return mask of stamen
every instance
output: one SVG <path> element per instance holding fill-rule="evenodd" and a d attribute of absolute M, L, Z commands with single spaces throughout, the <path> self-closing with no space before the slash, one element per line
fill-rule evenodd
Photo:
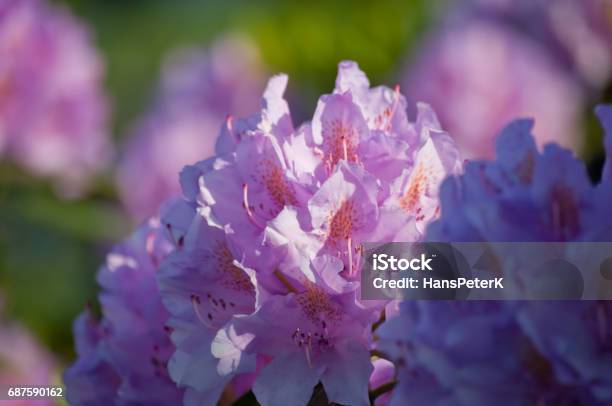
<path fill-rule="evenodd" d="M 313 366 L 310 353 L 312 344 L 312 338 L 310 334 L 311 333 L 308 334 L 307 345 L 304 346 L 307 363 L 309 367 L 310 368 L 314 367 Z"/>
<path fill-rule="evenodd" d="M 395 100 L 392 106 L 392 108 L 389 114 L 388 118 L 387 127 L 386 129 L 388 130 L 391 128 L 391 124 L 392 118 L 393 118 L 399 104 L 400 96 L 401 98 L 400 91 L 400 86 L 401 85 L 397 84 L 394 89 L 395 95 L 396 95 Z"/>
<path fill-rule="evenodd" d="M 274 275 L 290 292 L 297 293 L 298 291 L 278 269 L 276 269 L 273 273 Z"/>
<path fill-rule="evenodd" d="M 243 190 L 243 206 L 246 211 L 248 217 L 250 222 L 255 226 L 261 229 L 265 229 L 265 226 L 258 221 L 253 214 L 250 207 L 248 203 L 248 186 L 245 182 L 242 186 Z"/>
<path fill-rule="evenodd" d="M 355 266 L 355 269 L 359 270 L 360 268 L 362 257 L 363 247 L 362 245 L 358 245 L 355 249 L 355 251 L 357 255 Z"/>
<path fill-rule="evenodd" d="M 151 232 L 147 235 L 147 236 L 145 244 L 146 252 L 147 254 L 154 264 L 156 267 L 158 264 L 157 258 L 154 255 L 154 253 L 155 233 Z"/>
<path fill-rule="evenodd" d="M 327 176 L 330 176 L 332 172 L 332 169 L 333 165 L 331 161 L 331 159 L 327 159 L 326 161 L 325 159 L 325 167 Z"/>
<path fill-rule="evenodd" d="M 349 276 L 352 276 L 353 274 L 353 262 L 352 243 L 352 237 L 350 237 L 347 239 L 349 268 Z"/>
<path fill-rule="evenodd" d="M 231 114 L 226 117 L 226 125 L 228 130 L 234 141 L 234 142 L 238 143 L 239 141 L 238 137 L 236 135 L 233 130 L 233 117 Z"/>
<path fill-rule="evenodd" d="M 347 140 L 346 136 L 342 136 L 343 153 L 345 162 L 346 161 L 348 161 L 348 151 Z"/>
<path fill-rule="evenodd" d="M 551 207 L 552 224 L 558 236 L 562 240 L 566 240 L 570 239 L 579 232 L 580 227 L 578 209 L 573 196 L 569 190 L 563 187 L 558 187 L 553 190 L 551 197 L 552 202 Z"/>

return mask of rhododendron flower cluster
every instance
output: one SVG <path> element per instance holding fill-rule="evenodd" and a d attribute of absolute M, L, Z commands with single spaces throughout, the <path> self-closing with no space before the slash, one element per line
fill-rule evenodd
<path fill-rule="evenodd" d="M 239 116 L 249 114 L 257 109 L 261 91 L 264 85 L 263 68 L 256 48 L 244 38 L 230 36 L 217 40 L 207 52 L 190 49 L 186 49 L 173 53 L 163 69 L 158 98 L 154 107 L 138 124 L 133 135 L 128 138 L 118 170 L 117 181 L 121 198 L 128 210 L 137 220 L 141 221 L 155 214 L 160 204 L 168 198 L 181 195 L 178 174 L 183 166 L 212 155 L 218 130 L 229 113 Z"/>
<path fill-rule="evenodd" d="M 253 392 L 262 405 L 306 405 L 319 381 L 332 403 L 368 405 L 368 380 L 372 369 L 370 355 L 372 325 L 379 317 L 385 303 L 366 304 L 357 299 L 358 275 L 361 242 L 399 239 L 420 240 L 426 224 L 438 214 L 437 191 L 439 182 L 448 174 L 459 172 L 461 165 L 450 137 L 441 130 L 433 112 L 425 105 L 419 105 L 416 122 L 408 121 L 405 100 L 398 90 L 384 87 L 370 88 L 368 80 L 353 62 L 342 62 L 333 93 L 320 97 L 312 121 L 294 129 L 283 93 L 288 79 L 282 74 L 269 80 L 261 112 L 244 120 L 228 120 L 218 140 L 216 156 L 182 170 L 181 181 L 186 200 L 171 207 L 161 218 L 183 248 L 175 251 L 161 267 L 158 278 L 162 297 L 171 315 L 169 323 L 177 350 L 168 367 L 178 385 L 188 387 L 188 392 L 214 401 L 229 380 L 255 372 Z"/>
<path fill-rule="evenodd" d="M 399 317 L 386 321 L 377 332 L 381 338 L 378 347 L 397 367 L 398 382 L 390 404 L 397 405 L 412 401 L 422 404 L 439 404 L 448 403 L 466 405 L 513 404 L 609 404 L 612 400 L 612 307 L 609 301 L 527 301 L 523 302 L 407 302 L 402 304 Z M 531 133 L 532 120 L 518 120 L 507 126 L 497 140 L 495 161 L 468 162 L 463 175 L 448 178 L 441 187 L 441 217 L 430 225 L 427 238 L 436 241 L 608 241 L 612 238 L 612 226 L 609 208 L 612 203 L 612 179 L 610 170 L 612 106 L 601 106 L 596 110 L 606 132 L 607 161 L 599 184 L 593 185 L 589 179 L 584 164 L 570 152 L 550 143 L 538 151 Z"/>
<path fill-rule="evenodd" d="M 461 161 L 450 137 L 441 128 L 429 106 L 419 103 L 416 121 L 408 121 L 405 100 L 398 88 L 372 87 L 355 62 L 342 62 L 333 92 L 320 98 L 312 120 L 296 128 L 283 95 L 288 79 L 283 74 L 271 78 L 264 93 L 261 111 L 244 119 L 228 117 L 220 132 L 213 157 L 185 167 L 179 176 L 184 198 L 170 201 L 160 210 L 165 238 L 149 224 L 112 252 L 101 272 L 103 321 L 95 322 L 88 311 L 74 324 L 80 358 L 64 375 L 73 404 L 86 403 L 92 386 L 104 387 L 106 399 L 151 399 L 157 390 L 168 396 L 182 395 L 185 404 L 215 404 L 221 396 L 234 398 L 250 387 L 262 405 L 307 404 L 319 382 L 330 401 L 346 404 L 367 405 L 371 366 L 372 328 L 386 306 L 385 302 L 365 303 L 358 298 L 361 243 L 368 241 L 421 240 L 427 224 L 439 214 L 438 187 L 443 178 L 461 171 Z M 156 389 L 151 393 L 138 393 L 149 384 Z M 381 376 L 389 376 L 386 365 Z"/>
<path fill-rule="evenodd" d="M 407 103 L 398 88 L 373 87 L 355 62 L 341 62 L 333 92 L 320 97 L 311 121 L 295 128 L 284 94 L 288 78 L 278 74 L 267 83 L 260 111 L 245 118 L 228 118 L 220 130 L 212 157 L 184 167 L 179 178 L 183 196 L 164 203 L 158 215 L 112 251 L 99 275 L 103 318 L 98 322 L 89 309 L 74 323 L 79 358 L 64 376 L 70 403 L 178 403 L 203 406 L 234 401 L 250 390 L 261 405 L 305 405 L 323 393 L 329 402 L 348 405 L 459 404 L 608 404 L 612 399 L 611 378 L 612 309 L 607 302 L 405 302 L 360 300 L 361 243 L 400 241 L 606 241 L 612 232 L 608 208 L 612 203 L 612 166 L 607 160 L 600 184 L 592 185 L 583 163 L 557 144 L 538 148 L 532 134 L 533 120 L 520 119 L 509 124 L 497 138 L 497 160 L 462 163 L 450 136 L 442 130 L 431 107 L 418 103 L 414 121 L 407 119 Z M 607 133 L 605 148 L 612 154 L 612 107 L 601 106 L 597 112 Z"/>
<path fill-rule="evenodd" d="M 90 176 L 105 167 L 110 159 L 111 146 L 106 126 L 107 107 L 102 87 L 103 64 L 93 48 L 87 31 L 76 19 L 63 9 L 50 6 L 41 0 L 8 0 L 0 3 L 0 156 L 9 158 L 37 175 L 55 177 L 60 187 L 60 191 L 70 194 L 80 193 Z"/>

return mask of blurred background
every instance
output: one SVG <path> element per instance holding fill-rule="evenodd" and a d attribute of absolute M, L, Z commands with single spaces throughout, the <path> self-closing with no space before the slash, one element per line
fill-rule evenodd
<path fill-rule="evenodd" d="M 432 104 L 445 128 L 453 135 L 466 159 L 492 158 L 494 136 L 511 117 L 536 117 L 535 135 L 541 144 L 552 140 L 572 149 L 588 163 L 591 173 L 598 174 L 603 162 L 602 133 L 592 112 L 595 104 L 612 101 L 612 3 L 605 0 L 514 0 L 337 2 L 333 1 L 253 1 L 71 0 L 60 1 L 0 0 L 0 321 L 0 344 L 18 342 L 45 354 L 39 367 L 11 358 L 0 349 L 0 382 L 7 374 L 3 367 L 27 374 L 50 375 L 57 381 L 62 368 L 73 359 L 71 320 L 89 304 L 97 307 L 95 273 L 106 251 L 156 210 L 160 202 L 178 193 L 178 172 L 183 165 L 211 155 L 218 129 L 228 116 L 244 116 L 256 111 L 267 76 L 281 71 L 290 75 L 289 98 L 295 124 L 311 118 L 319 95 L 332 91 L 338 61 L 348 59 L 356 60 L 374 85 L 398 85 L 411 102 L 419 100 Z"/>

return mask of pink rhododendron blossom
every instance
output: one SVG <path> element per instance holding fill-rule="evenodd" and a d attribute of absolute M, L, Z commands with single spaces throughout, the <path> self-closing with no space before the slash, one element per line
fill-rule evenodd
<path fill-rule="evenodd" d="M 195 220 L 189 225 L 189 230 L 179 237 L 179 249 L 168 257 L 158 276 L 160 292 L 167 308 L 173 316 L 167 325 L 172 331 L 172 339 L 177 348 L 169 362 L 168 372 L 178 386 L 187 388 L 185 398 L 188 403 L 196 399 L 204 404 L 215 404 L 227 384 L 240 372 L 252 372 L 255 360 L 250 363 L 243 360 L 240 364 L 240 369 L 226 371 L 217 366 L 217 361 L 211 351 L 211 345 L 218 331 L 224 327 L 234 314 L 251 314 L 255 307 L 255 288 L 248 273 L 240 267 L 235 258 L 235 249 L 231 246 L 222 229 L 207 224 L 202 217 L 192 212 L 180 202 L 169 209 L 175 213 L 166 217 L 171 219 L 167 225 L 175 234 L 181 213 L 188 214 Z"/>
<path fill-rule="evenodd" d="M 56 362 L 46 349 L 22 326 L 12 322 L 2 319 L 2 324 L 0 328 L 0 386 L 7 388 L 21 386 L 25 383 L 29 385 L 54 385 L 53 376 Z M 35 403 L 31 400 L 14 400 L 10 403 L 19 406 L 25 406 Z M 51 406 L 54 402 L 50 400 L 39 400 L 36 404 Z"/>
<path fill-rule="evenodd" d="M 368 241 L 420 240 L 428 222 L 438 217 L 437 187 L 446 175 L 460 173 L 461 161 L 450 137 L 441 129 L 430 107 L 419 103 L 417 121 L 407 120 L 406 103 L 398 88 L 372 87 L 354 62 L 342 62 L 333 94 L 321 96 L 312 120 L 295 129 L 283 94 L 288 81 L 286 75 L 273 76 L 264 93 L 261 112 L 243 119 L 228 119 L 220 132 L 213 157 L 182 169 L 180 180 L 185 200 L 166 207 L 161 218 L 179 248 L 162 264 L 158 277 L 163 301 L 171 315 L 172 339 L 177 348 L 169 364 L 169 372 L 178 385 L 186 388 L 186 403 L 204 398 L 214 403 L 231 380 L 254 375 L 253 392 L 262 405 L 299 405 L 307 403 L 319 382 L 331 402 L 360 405 L 368 404 L 368 383 L 372 369 L 370 353 L 372 324 L 379 318 L 384 304 L 364 304 L 358 297 L 361 244 Z"/>
<path fill-rule="evenodd" d="M 406 75 L 403 82 L 408 95 L 411 99 L 424 101 L 432 105 L 444 126 L 453 136 L 464 158 L 492 158 L 494 149 L 494 136 L 511 120 L 518 117 L 534 117 L 536 122 L 534 133 L 538 146 L 554 140 L 563 146 L 579 150 L 582 140 L 579 124 L 584 92 L 577 80 L 537 43 L 508 26 L 491 19 L 468 16 L 452 16 L 444 28 L 429 36 Z"/>
<path fill-rule="evenodd" d="M 49 5 L 43 0 L 8 0 L 0 4 L 0 154 L 14 161 L 36 175 L 56 178 L 61 191 L 70 194 L 79 193 L 84 188 L 89 177 L 107 166 L 111 157 L 111 148 L 107 125 L 107 105 L 102 89 L 103 66 L 99 56 L 92 47 L 90 36 L 85 27 L 64 9 Z"/>
<path fill-rule="evenodd" d="M 503 24 L 518 26 L 528 35 L 544 47 L 544 51 L 553 54 L 559 65 L 564 66 L 574 73 L 588 86 L 596 89 L 603 86 L 612 74 L 612 21 L 609 17 L 612 5 L 608 1 L 594 0 L 475 0 L 467 8 L 471 12 L 493 18 Z"/>
<path fill-rule="evenodd" d="M 373 310 L 360 306 L 356 299 L 358 284 L 347 281 L 339 275 L 344 265 L 334 257 L 320 256 L 310 264 L 315 278 L 313 282 L 305 278 L 302 285 L 294 287 L 295 291 L 285 295 L 272 295 L 265 299 L 252 315 L 234 318 L 229 328 L 234 328 L 237 334 L 252 338 L 244 347 L 245 354 L 262 354 L 272 359 L 259 373 L 254 383 L 253 390 L 260 403 L 267 405 L 301 405 L 307 403 L 312 394 L 313 388 L 320 380 L 330 401 L 343 404 L 368 405 L 367 381 L 372 370 L 368 345 L 371 339 L 370 326 L 377 319 Z M 212 352 L 227 345 L 218 337 Z"/>

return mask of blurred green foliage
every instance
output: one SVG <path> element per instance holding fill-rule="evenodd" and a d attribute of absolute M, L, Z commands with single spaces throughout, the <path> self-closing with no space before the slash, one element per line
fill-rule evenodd
<path fill-rule="evenodd" d="M 375 83 L 389 78 L 419 33 L 425 28 L 436 3 L 421 0 L 403 1 L 256 1 L 229 0 L 224 2 L 187 0 L 179 1 L 92 1 L 68 0 L 75 12 L 92 25 L 96 41 L 106 59 L 108 87 L 115 107 L 115 133 L 120 137 L 129 124 L 148 104 L 158 77 L 160 64 L 169 51 L 181 46 L 205 46 L 221 35 L 228 32 L 245 34 L 256 42 L 271 72 L 285 72 L 291 76 L 290 88 L 299 87 L 300 97 L 312 112 L 318 95 L 332 88 L 338 61 L 345 59 L 356 59 Z"/>
<path fill-rule="evenodd" d="M 44 182 L 23 175 L 13 167 L 1 166 L 0 174 L 0 289 L 5 300 L 6 314 L 27 324 L 59 357 L 71 356 L 72 352 L 71 324 L 75 314 L 82 310 L 85 303 L 95 297 L 95 273 L 109 244 L 127 233 L 125 217 L 115 203 L 107 199 L 94 196 L 86 200 L 69 202 L 59 201 L 51 188 Z"/>

